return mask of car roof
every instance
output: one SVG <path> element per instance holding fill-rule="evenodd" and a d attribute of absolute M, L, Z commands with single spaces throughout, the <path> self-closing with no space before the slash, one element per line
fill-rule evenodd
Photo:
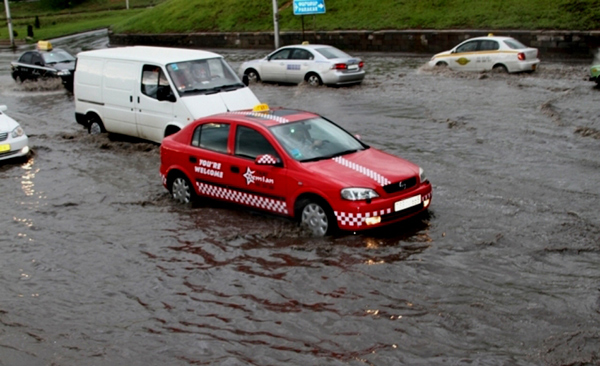
<path fill-rule="evenodd" d="M 326 47 L 331 48 L 336 48 L 333 46 L 322 44 L 297 44 L 295 45 L 290 45 L 282 47 L 279 49 L 288 48 L 298 48 L 313 49 Z"/>
<path fill-rule="evenodd" d="M 107 58 L 132 61 L 151 62 L 164 65 L 175 62 L 179 62 L 211 58 L 222 58 L 222 56 L 216 53 L 200 50 L 163 47 L 141 46 L 130 46 L 126 47 L 111 48 L 88 51 L 84 51 L 77 54 L 77 57 L 103 58 Z"/>
<path fill-rule="evenodd" d="M 231 121 L 244 122 L 248 124 L 260 125 L 267 128 L 276 125 L 294 122 L 312 118 L 320 117 L 319 115 L 311 112 L 286 108 L 282 107 L 277 107 L 264 112 L 257 112 L 250 109 L 223 113 L 200 119 L 202 122 L 217 118 Z"/>
<path fill-rule="evenodd" d="M 494 40 L 498 41 L 511 40 L 516 40 L 512 37 L 504 36 L 483 36 L 479 37 L 476 37 L 465 40 L 464 42 L 468 41 L 477 40 Z"/>

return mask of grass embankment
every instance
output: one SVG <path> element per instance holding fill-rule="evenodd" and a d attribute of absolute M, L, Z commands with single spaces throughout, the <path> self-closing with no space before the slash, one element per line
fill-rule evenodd
<path fill-rule="evenodd" d="M 340 30 L 357 29 L 372 30 L 395 29 L 522 29 L 588 30 L 599 29 L 600 19 L 600 0 L 595 0 L 375 0 L 325 0 L 326 14 L 304 16 L 304 30 Z M 212 31 L 232 32 L 237 31 L 273 31 L 272 0 L 129 0 L 131 10 L 124 10 L 126 0 L 90 0 L 66 12 L 57 13 L 48 12 L 39 18 L 43 27 L 34 30 L 35 39 L 49 38 L 81 31 L 110 26 L 115 33 L 156 33 L 175 32 L 182 33 Z M 278 0 L 280 31 L 302 31 L 302 17 L 293 14 L 293 0 Z M 37 10 L 34 3 L 22 3 L 29 5 L 13 12 L 13 23 L 21 39 L 26 36 L 27 24 L 33 24 Z M 4 28 L 0 33 L 0 38 L 5 39 L 9 36 Z M 17 18 L 19 10 L 29 18 Z M 13 3 L 12 7 L 16 9 L 18 3 Z M 151 5 L 157 5 L 151 8 L 143 8 Z"/>
<path fill-rule="evenodd" d="M 83 4 L 69 9 L 59 11 L 43 7 L 40 1 L 30 2 L 9 2 L 13 30 L 17 33 L 16 40 L 23 41 L 27 39 L 27 31 L 28 25 L 32 25 L 34 35 L 30 42 L 34 42 L 41 39 L 48 39 L 95 29 L 110 27 L 114 24 L 125 22 L 132 17 L 145 11 L 150 7 L 167 0 L 129 0 L 129 9 L 126 8 L 126 0 L 89 0 Z M 6 40 L 10 39 L 6 20 L 6 12 L 0 12 L 0 40 Z M 37 15 L 41 27 L 35 28 L 35 19 Z"/>

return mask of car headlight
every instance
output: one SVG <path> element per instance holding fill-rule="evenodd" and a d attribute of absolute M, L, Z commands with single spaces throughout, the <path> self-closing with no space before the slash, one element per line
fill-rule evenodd
<path fill-rule="evenodd" d="M 365 200 L 375 198 L 380 196 L 372 189 L 366 188 L 346 188 L 341 190 L 341 198 L 352 201 Z"/>
<path fill-rule="evenodd" d="M 57 75 L 60 76 L 67 76 L 71 74 L 70 70 L 61 70 L 59 71 L 58 71 Z"/>
<path fill-rule="evenodd" d="M 424 182 L 427 181 L 427 178 L 423 169 L 421 168 L 419 168 L 419 179 L 422 184 Z"/>
<path fill-rule="evenodd" d="M 24 131 L 21 126 L 18 126 L 11 132 L 11 136 L 14 138 L 20 137 L 20 136 L 24 135 Z"/>

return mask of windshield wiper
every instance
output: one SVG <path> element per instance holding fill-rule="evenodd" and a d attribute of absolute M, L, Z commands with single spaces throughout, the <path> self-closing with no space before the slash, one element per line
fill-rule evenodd
<path fill-rule="evenodd" d="M 227 91 L 231 91 L 239 89 L 245 87 L 245 85 L 241 83 L 237 83 L 235 84 L 227 85 L 222 87 L 222 90 Z"/>
<path fill-rule="evenodd" d="M 351 149 L 336 153 L 328 155 L 301 160 L 300 162 L 310 162 L 329 159 L 336 157 L 353 153 L 358 151 L 362 149 L 356 149 Z"/>

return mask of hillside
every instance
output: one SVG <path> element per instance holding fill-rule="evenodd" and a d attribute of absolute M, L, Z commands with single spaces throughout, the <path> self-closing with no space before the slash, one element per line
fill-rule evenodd
<path fill-rule="evenodd" d="M 325 0 L 326 14 L 304 16 L 304 26 L 306 30 L 334 30 L 357 29 L 373 30 L 390 29 L 540 29 L 589 30 L 600 28 L 600 0 L 463 0 Z M 217 31 L 227 32 L 238 31 L 268 31 L 273 29 L 272 1 L 266 0 L 168 0 L 159 5 L 113 26 L 114 32 L 149 33 Z M 293 15 L 293 0 L 278 0 L 281 31 L 302 29 L 302 16 Z"/>
<path fill-rule="evenodd" d="M 600 30 L 600 0 L 381 0 L 325 0 L 326 14 L 301 16 L 293 15 L 293 0 L 278 0 L 279 10 L 279 29 L 283 32 L 287 31 L 314 30 L 318 31 L 360 29 L 368 30 L 401 29 L 510 29 L 533 30 L 537 29 L 572 30 Z M 37 39 L 46 39 L 93 29 L 109 27 L 116 33 L 145 33 L 238 32 L 273 31 L 273 13 L 271 0 L 129 0 L 130 9 L 125 9 L 126 0 L 89 0 L 84 3 L 62 11 L 57 11 L 43 8 L 40 2 L 10 2 L 14 30 L 18 33 L 17 39 L 33 42 Z M 27 27 L 34 24 L 37 15 L 42 27 L 33 29 L 34 37 L 27 38 Z M 5 17 L 4 25 L 0 27 L 0 39 L 9 39 Z"/>

